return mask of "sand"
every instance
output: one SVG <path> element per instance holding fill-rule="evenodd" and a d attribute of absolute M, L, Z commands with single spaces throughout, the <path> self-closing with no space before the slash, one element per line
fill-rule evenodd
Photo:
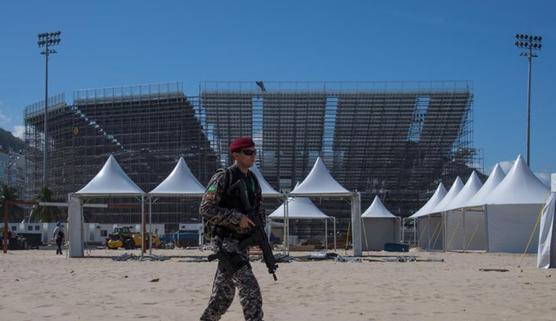
<path fill-rule="evenodd" d="M 278 282 L 274 282 L 262 263 L 254 262 L 253 267 L 263 291 L 265 320 L 498 320 L 556 320 L 556 271 L 536 269 L 534 255 L 527 255 L 522 260 L 520 255 L 480 253 L 431 253 L 414 251 L 410 253 L 421 259 L 444 259 L 444 262 L 365 262 L 358 263 L 314 262 L 297 262 L 281 264 L 278 272 Z M 164 262 L 114 261 L 109 257 L 125 251 L 93 250 L 90 254 L 95 257 L 78 258 L 57 257 L 54 250 L 29 250 L 0 254 L 0 320 L 12 321 L 25 320 L 197 320 L 207 304 L 216 263 L 198 263 L 184 262 L 184 257 L 174 257 Z M 243 320 L 237 295 L 230 309 L 221 320 Z M 175 256 L 204 254 L 196 250 L 157 250 L 158 254 Z M 483 272 L 481 268 L 509 269 L 509 272 Z M 375 252 L 365 254 L 388 255 L 393 253 Z"/>

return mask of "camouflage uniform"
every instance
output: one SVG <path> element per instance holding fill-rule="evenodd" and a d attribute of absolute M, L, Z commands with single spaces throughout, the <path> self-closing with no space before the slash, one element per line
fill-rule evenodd
<path fill-rule="evenodd" d="M 261 204 L 261 189 L 253 174 L 250 171 L 247 177 L 242 173 L 237 166 L 233 166 L 228 169 L 232 175 L 228 175 L 225 170 L 220 170 L 211 178 L 200 207 L 200 212 L 206 222 L 211 226 L 217 226 L 233 232 L 231 236 L 221 235 L 213 235 L 212 241 L 216 252 L 220 251 L 233 255 L 241 262 L 240 267 L 236 272 L 228 271 L 222 262 L 219 262 L 213 284 L 212 292 L 208 306 L 201 317 L 201 320 L 219 320 L 231 304 L 237 287 L 239 291 L 240 302 L 242 306 L 245 320 L 252 321 L 260 321 L 263 317 L 261 292 L 257 281 L 251 269 L 249 262 L 248 249 L 240 247 L 238 236 L 245 235 L 246 231 L 242 231 L 239 227 L 240 218 L 245 212 L 241 204 L 237 202 L 239 196 L 231 191 L 225 191 L 239 179 L 244 178 L 246 182 L 251 182 L 249 190 L 249 200 L 253 206 L 255 215 L 260 215 L 264 225 L 265 218 Z"/>

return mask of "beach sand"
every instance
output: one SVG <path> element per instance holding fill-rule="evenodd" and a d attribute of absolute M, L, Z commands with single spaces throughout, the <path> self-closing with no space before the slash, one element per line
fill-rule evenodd
<path fill-rule="evenodd" d="M 264 300 L 265 320 L 413 320 L 556 320 L 556 271 L 536 269 L 534 255 L 527 255 L 522 259 L 520 255 L 483 253 L 433 253 L 413 251 L 402 255 L 415 255 L 420 259 L 444 259 L 444 262 L 390 262 L 364 261 L 360 263 L 312 262 L 296 262 L 279 264 L 277 283 L 267 272 L 263 263 L 253 262 L 253 268 L 261 286 Z M 56 255 L 54 250 L 28 250 L 0 254 L 0 320 L 58 320 L 198 320 L 208 301 L 216 263 L 199 263 L 185 262 L 184 255 L 209 255 L 196 250 L 155 250 L 156 254 L 173 256 L 170 260 L 161 262 L 115 261 L 109 258 L 125 251 L 92 250 L 86 258 L 68 258 Z M 243 320 L 240 304 L 237 296 L 222 320 Z M 483 272 L 481 268 L 508 269 L 508 272 Z M 398 255 L 384 252 L 366 253 L 374 255 Z M 374 256 L 368 259 L 382 259 Z"/>

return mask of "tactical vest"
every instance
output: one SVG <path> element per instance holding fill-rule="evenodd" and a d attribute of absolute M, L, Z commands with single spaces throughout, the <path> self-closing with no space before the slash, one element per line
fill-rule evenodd
<path fill-rule="evenodd" d="M 234 209 L 242 213 L 247 214 L 247 211 L 241 200 L 240 192 L 241 194 L 240 188 L 233 188 L 234 184 L 244 177 L 242 177 L 243 173 L 237 173 L 238 169 L 234 169 L 233 167 L 229 167 L 225 169 L 219 169 L 219 171 L 225 171 L 225 191 L 221 198 L 221 200 L 218 205 L 223 208 Z M 248 197 L 251 203 L 253 208 L 256 204 L 254 204 L 256 200 L 256 191 L 260 188 L 257 179 L 253 173 L 250 173 L 249 176 L 252 180 L 254 184 L 253 189 Z"/>
<path fill-rule="evenodd" d="M 244 214 L 248 214 L 246 209 L 241 200 L 240 191 L 239 187 L 234 188 L 234 184 L 243 178 L 243 174 L 239 172 L 239 169 L 235 168 L 231 167 L 218 169 L 218 171 L 225 171 L 225 190 L 218 205 L 223 208 L 234 209 Z M 248 234 L 239 234 L 228 228 L 220 226 L 213 226 L 213 234 L 222 237 L 232 237 L 241 240 L 249 236 Z M 253 209 L 256 205 L 256 191 L 260 189 L 258 181 L 256 177 L 253 173 L 250 173 L 250 177 L 253 181 L 254 185 L 249 197 Z"/>

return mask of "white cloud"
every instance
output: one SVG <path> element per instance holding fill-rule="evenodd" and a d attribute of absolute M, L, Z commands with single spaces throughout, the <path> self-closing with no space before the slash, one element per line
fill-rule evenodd
<path fill-rule="evenodd" d="M 5 126 L 10 125 L 8 124 L 12 121 L 11 117 L 10 117 L 4 113 L 4 110 L 7 109 L 6 105 L 1 99 L 0 102 L 0 125 Z"/>
<path fill-rule="evenodd" d="M 4 113 L 1 108 L 2 106 L 0 103 L 0 124 L 2 124 L 3 125 L 8 123 L 11 122 L 11 118 L 5 114 Z"/>
<path fill-rule="evenodd" d="M 12 135 L 21 139 L 24 140 L 25 126 L 21 125 L 18 125 L 14 126 L 12 131 Z"/>

